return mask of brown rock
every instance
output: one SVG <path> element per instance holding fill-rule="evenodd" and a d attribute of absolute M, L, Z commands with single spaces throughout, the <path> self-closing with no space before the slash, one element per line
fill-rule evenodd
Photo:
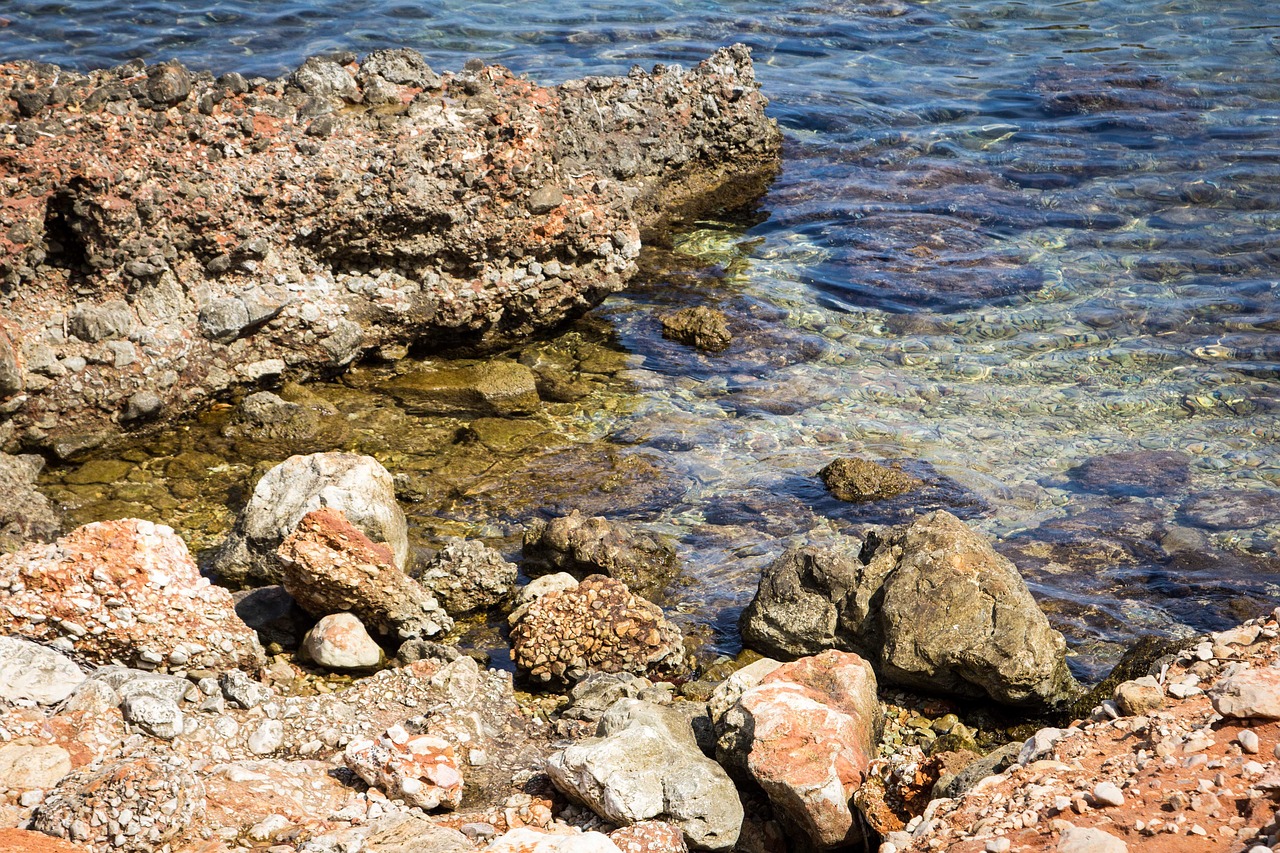
<path fill-rule="evenodd" d="M 661 319 L 663 337 L 709 352 L 718 352 L 728 348 L 732 340 L 725 315 L 720 311 L 702 306 L 682 309 Z"/>
<path fill-rule="evenodd" d="M 637 592 L 652 592 L 664 586 L 678 570 L 679 566 L 674 549 L 670 544 L 621 522 L 613 522 L 601 517 L 585 517 L 575 509 L 570 515 L 549 520 L 536 519 L 530 522 L 524 534 L 522 568 L 530 577 L 565 571 L 581 578 L 593 574 L 603 574 L 621 581 Z"/>
<path fill-rule="evenodd" d="M 885 500 L 910 492 L 922 486 L 923 482 L 895 467 L 884 466 L 861 458 L 846 458 L 833 461 L 819 472 L 819 476 L 833 496 L 840 500 L 858 502 Z"/>

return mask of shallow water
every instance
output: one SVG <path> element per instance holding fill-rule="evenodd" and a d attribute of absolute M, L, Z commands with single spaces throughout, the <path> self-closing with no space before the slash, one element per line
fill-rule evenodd
<path fill-rule="evenodd" d="M 1280 599 L 1278 399 L 1280 360 L 1280 26 L 1270 2 L 1103 0 L 1096 2 L 692 2 L 564 3 L 224 2 L 9 2 L 0 11 L 0 55 L 88 66 L 177 57 L 197 67 L 277 75 L 313 52 L 412 45 L 443 69 L 477 55 L 549 81 L 661 61 L 693 62 L 721 43 L 746 41 L 787 139 L 784 170 L 753 221 L 710 222 L 678 239 L 675 254 L 650 252 L 644 279 L 594 312 L 582 333 L 595 354 L 566 361 L 593 389 L 580 403 L 554 405 L 513 433 L 490 424 L 458 439 L 466 424 L 414 420 L 378 391 L 378 368 L 313 391 L 351 419 L 345 445 L 377 454 L 398 474 L 422 544 L 450 532 L 484 536 L 511 550 L 523 517 L 574 506 L 638 520 L 679 539 L 690 578 L 670 600 L 722 650 L 735 648 L 734 621 L 761 567 L 787 543 L 908 517 L 910 504 L 858 508 L 826 497 L 812 475 L 835 455 L 915 460 L 932 472 L 928 506 L 949 506 L 999 539 L 1075 649 L 1080 672 L 1095 675 L 1135 633 L 1215 629 Z M 137 447 L 124 485 L 49 483 L 79 519 L 151 508 L 203 547 L 216 538 L 255 472 L 286 449 L 209 443 L 228 415 L 213 411 L 199 427 Z M 1180 450 L 1190 458 L 1188 476 L 1153 489 L 1083 488 L 1064 473 L 1093 456 L 1131 450 Z M 658 313 L 687 304 L 710 304 L 728 313 L 738 339 L 726 353 L 708 357 L 660 339 Z M 476 461 L 485 438 L 502 448 L 492 469 Z M 211 454 L 171 463 L 183 449 Z"/>

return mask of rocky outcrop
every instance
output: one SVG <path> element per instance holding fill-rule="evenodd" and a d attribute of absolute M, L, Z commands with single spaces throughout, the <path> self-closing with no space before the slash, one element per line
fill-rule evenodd
<path fill-rule="evenodd" d="M 659 607 L 631 593 L 624 583 L 601 575 L 591 575 L 571 589 L 551 591 L 531 601 L 511 627 L 512 656 L 517 666 L 539 681 L 575 682 L 591 671 L 642 673 L 677 669 L 683 662 L 684 645 L 679 629 L 666 619 Z"/>
<path fill-rule="evenodd" d="M 420 583 L 434 594 L 450 615 L 460 615 L 492 607 L 512 593 L 518 573 L 517 565 L 507 561 L 496 551 L 480 542 L 451 538 L 424 567 L 417 577 Z"/>
<path fill-rule="evenodd" d="M 857 502 L 886 500 L 918 489 L 924 485 L 922 481 L 895 466 L 885 466 L 860 458 L 845 458 L 835 460 L 820 471 L 819 476 L 833 496 L 842 501 Z"/>
<path fill-rule="evenodd" d="M 0 558 L 0 634 L 51 644 L 77 661 L 100 664 L 121 662 L 157 671 L 255 669 L 263 663 L 263 652 L 254 633 L 236 615 L 230 594 L 202 577 L 184 542 L 169 527 L 135 519 L 86 524 L 51 545 L 36 544 Z"/>
<path fill-rule="evenodd" d="M 391 550 L 384 545 L 375 544 L 345 518 L 343 511 L 327 508 L 307 513 L 279 547 L 278 555 L 283 574 L 283 585 L 302 609 L 318 617 L 334 613 L 351 612 L 367 627 L 381 634 L 401 639 L 437 636 L 452 627 L 453 622 L 433 596 L 394 565 Z"/>
<path fill-rule="evenodd" d="M 833 648 L 857 652 L 873 662 L 881 680 L 925 691 L 987 697 L 1006 704 L 1042 707 L 1063 705 L 1081 692 L 1066 668 L 1064 637 L 1049 625 L 1013 564 L 993 550 L 991 544 L 946 511 L 937 511 L 908 524 L 871 536 L 864 545 L 833 549 L 800 548 L 785 554 L 764 571 L 756 597 L 742 614 L 742 632 L 747 643 L 764 652 L 786 658 Z"/>
<path fill-rule="evenodd" d="M 59 519 L 47 498 L 36 489 L 36 480 L 44 465 L 43 458 L 34 455 L 12 456 L 0 452 L 0 494 L 5 498 L 0 504 L 0 553 L 10 552 L 32 542 L 53 540 L 59 532 Z M 0 353 L 4 342 L 0 339 Z"/>
<path fill-rule="evenodd" d="M 687 843 L 695 849 L 723 851 L 734 849 L 744 815 L 737 791 L 723 769 L 701 753 L 687 718 L 669 707 L 631 699 L 621 699 L 600 720 L 597 735 L 556 753 L 547 761 L 547 771 L 557 788 L 607 819 L 624 826 L 655 818 L 668 821 L 681 828 Z"/>
<path fill-rule="evenodd" d="M 404 569 L 409 555 L 406 517 L 397 502 L 392 475 L 373 457 L 337 452 L 293 456 L 268 471 L 258 482 L 248 503 L 240 513 L 232 531 L 214 559 L 214 568 L 223 583 L 231 585 L 278 583 L 281 575 L 277 552 L 280 545 L 308 512 L 326 507 L 338 510 L 370 540 L 388 545 L 395 565 Z"/>
<path fill-rule="evenodd" d="M 710 207 L 737 206 L 755 199 L 777 168 L 781 135 L 764 110 L 746 47 L 723 48 L 691 70 L 668 65 L 618 78 L 593 77 L 545 89 L 496 65 L 443 75 L 390 71 L 423 63 L 412 51 L 376 51 L 361 65 L 314 58 L 288 78 L 249 85 L 240 75 L 191 74 L 177 65 L 127 66 L 84 75 L 40 63 L 0 65 L 0 102 L 0 123 L 14 129 L 0 162 L 7 192 L 0 216 L 0 313 L 10 320 L 0 337 L 0 449 L 48 448 L 64 456 L 96 443 L 108 432 L 183 412 L 232 386 L 344 367 L 364 350 L 390 344 L 487 345 L 559 323 L 621 287 L 633 273 L 641 236 Z"/>
<path fill-rule="evenodd" d="M 547 520 L 534 519 L 527 525 L 524 536 L 522 568 L 530 577 L 565 571 L 580 578 L 593 574 L 602 574 L 621 581 L 636 591 L 651 593 L 662 588 L 680 568 L 674 549 L 670 544 L 622 522 L 610 521 L 602 517 L 585 517 L 575 509 L 570 515 Z"/>

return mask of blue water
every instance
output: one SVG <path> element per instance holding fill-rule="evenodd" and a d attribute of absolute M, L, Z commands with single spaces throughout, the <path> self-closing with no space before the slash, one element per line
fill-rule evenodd
<path fill-rule="evenodd" d="M 803 0 L 597 3 L 209 2 L 7 2 L 0 8 L 0 57 L 41 59 L 82 68 L 176 57 L 197 68 L 277 76 L 313 53 L 410 45 L 442 71 L 479 56 L 548 82 L 660 62 L 693 63 L 717 46 L 739 40 L 753 47 L 759 77 L 786 135 L 785 166 L 753 226 L 712 222 L 677 241 L 679 250 L 706 263 L 702 284 L 693 288 L 659 272 L 598 311 L 635 359 L 639 401 L 606 427 L 625 451 L 658 456 L 688 484 L 670 506 L 630 514 L 676 536 L 702 585 L 686 591 L 682 608 L 720 629 L 729 648 L 733 617 L 752 592 L 758 567 L 788 542 L 829 533 L 858 514 L 823 499 L 811 475 L 835 454 L 920 460 L 951 480 L 952 499 L 1016 561 L 1089 672 L 1135 633 L 1219 628 L 1280 598 L 1279 520 L 1265 509 L 1280 484 L 1280 78 L 1280 19 L 1272 2 L 1167 0 L 860 2 Z M 1064 472 L 1094 455 L 1140 449 L 1181 451 L 1190 457 L 1190 482 L 1145 496 L 1078 488 Z M 713 302 L 745 333 L 726 355 L 711 359 L 669 344 L 657 335 L 654 308 Z M 516 523 L 496 506 L 478 505 L 461 514 L 481 532 Z M 1219 524 L 1189 510 L 1188 496 L 1202 494 L 1241 511 Z"/>

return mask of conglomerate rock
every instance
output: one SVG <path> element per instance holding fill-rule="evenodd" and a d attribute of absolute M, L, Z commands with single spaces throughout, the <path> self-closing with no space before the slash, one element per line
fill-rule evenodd
<path fill-rule="evenodd" d="M 628 524 L 599 517 L 586 517 L 576 509 L 568 515 L 547 520 L 533 519 L 527 526 L 523 537 L 522 568 L 530 577 L 565 571 L 581 578 L 593 574 L 603 574 L 621 581 L 634 590 L 644 593 L 661 589 L 679 569 L 675 550 L 669 543 L 634 528 Z"/>
<path fill-rule="evenodd" d="M 765 112 L 746 47 L 719 50 L 696 67 L 662 66 L 616 78 L 590 77 L 546 89 L 497 65 L 437 76 L 411 51 L 375 52 L 361 66 L 313 58 L 284 80 L 255 81 L 137 63 L 83 74 L 41 63 L 0 64 L 0 260 L 0 416 L 0 449 L 41 448 L 64 456 L 99 442 L 112 432 L 186 411 L 233 386 L 343 367 L 369 348 L 422 342 L 435 348 L 488 346 L 556 324 L 620 288 L 633 273 L 642 235 L 711 208 L 741 205 L 756 199 L 777 169 L 781 135 Z"/>

